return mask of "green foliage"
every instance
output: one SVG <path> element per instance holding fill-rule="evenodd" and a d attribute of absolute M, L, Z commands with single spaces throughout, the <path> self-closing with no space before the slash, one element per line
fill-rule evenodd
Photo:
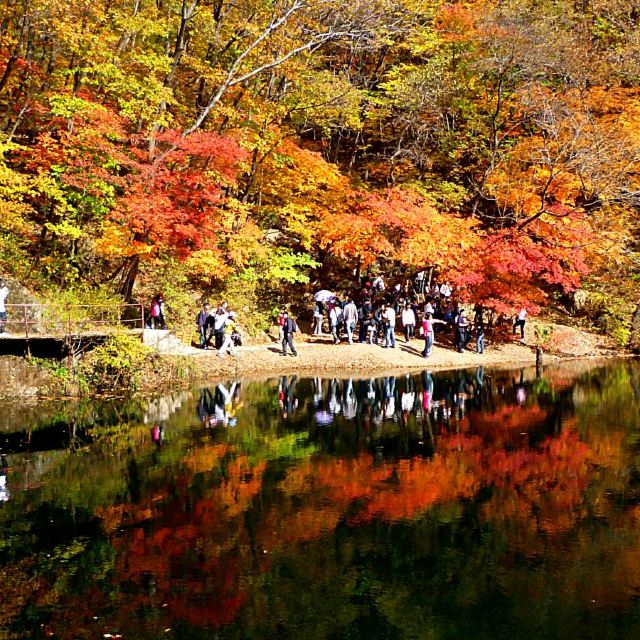
<path fill-rule="evenodd" d="M 630 324 L 633 308 L 632 304 L 610 294 L 598 292 L 589 292 L 586 303 L 583 310 L 590 321 L 604 333 L 611 336 L 619 346 L 625 346 L 628 342 L 630 335 Z"/>
<path fill-rule="evenodd" d="M 280 248 L 274 251 L 269 262 L 264 279 L 268 282 L 278 284 L 283 282 L 289 284 L 303 283 L 305 284 L 309 282 L 309 277 L 305 271 L 306 270 L 320 267 L 320 263 L 312 258 L 309 254 L 303 253 L 294 253 L 286 249 Z"/>
<path fill-rule="evenodd" d="M 150 352 L 149 348 L 145 347 L 138 337 L 123 333 L 109 336 L 104 344 L 94 349 L 80 365 L 80 372 L 86 379 L 91 388 L 103 393 L 125 390 L 130 391 L 135 391 L 139 388 L 144 372 L 144 365 Z"/>

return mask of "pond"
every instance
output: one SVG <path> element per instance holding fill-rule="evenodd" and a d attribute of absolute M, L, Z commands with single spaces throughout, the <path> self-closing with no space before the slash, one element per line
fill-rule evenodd
<path fill-rule="evenodd" d="M 542 372 L 475 370 L 364 379 L 281 378 L 259 382 L 230 382 L 142 401 L 0 407 L 0 638 L 207 638 L 428 638 L 640 638 L 640 363 L 629 361 L 604 365 L 573 363 Z"/>

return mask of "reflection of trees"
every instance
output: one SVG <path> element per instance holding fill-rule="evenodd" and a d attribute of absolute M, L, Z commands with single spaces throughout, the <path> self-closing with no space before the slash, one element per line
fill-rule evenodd
<path fill-rule="evenodd" d="M 579 633 L 583 607 L 625 607 L 640 585 L 638 511 L 620 498 L 636 481 L 626 473 L 634 464 L 626 441 L 638 426 L 638 406 L 632 404 L 631 368 L 626 373 L 582 375 L 574 386 L 496 374 L 404 377 L 369 381 L 299 381 L 242 388 L 243 405 L 233 408 L 239 425 L 235 429 L 204 426 L 194 405 L 183 409 L 189 435 L 170 422 L 167 445 L 154 457 L 142 454 L 150 445 L 147 428 L 110 436 L 117 446 L 106 470 L 118 466 L 120 478 L 94 499 L 92 511 L 103 523 L 90 544 L 70 544 L 63 534 L 54 544 L 56 559 L 65 547 L 68 560 L 26 566 L 31 549 L 1 560 L 29 607 L 49 616 L 48 627 L 60 638 L 71 638 L 79 627 L 98 635 L 107 629 L 92 614 L 105 611 L 110 625 L 141 639 L 158 637 L 169 626 L 187 636 L 196 628 L 229 625 L 227 637 L 326 636 L 347 637 L 368 628 L 394 636 L 421 637 L 426 624 L 435 637 L 492 637 L 539 629 L 540 637 Z M 308 435 L 300 429 L 320 409 L 335 410 L 331 424 L 313 424 Z M 86 584 L 60 581 L 64 567 L 79 576 L 84 562 L 91 564 Z M 127 489 L 127 469 L 135 460 L 137 493 Z M 283 422 L 283 404 L 297 398 L 298 406 Z M 39 571 L 38 589 L 18 575 Z M 5 620 L 17 617 L 25 624 L 24 608 L 13 607 Z M 526 401 L 516 403 L 517 386 L 525 386 Z M 73 503 L 87 502 L 79 490 L 72 490 Z M 82 474 L 82 466 L 68 467 L 67 475 Z M 66 612 L 51 606 L 64 598 Z M 91 477 L 103 478 L 96 468 Z"/>

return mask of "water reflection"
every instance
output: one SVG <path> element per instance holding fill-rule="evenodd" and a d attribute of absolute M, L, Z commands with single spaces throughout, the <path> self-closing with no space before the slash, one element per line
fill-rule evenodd
<path fill-rule="evenodd" d="M 637 595 L 640 591 L 640 466 L 640 366 L 627 364 L 600 369 L 548 371 L 539 379 L 533 371 L 500 372 L 483 370 L 359 379 L 285 377 L 262 383 L 227 382 L 154 400 L 111 421 L 112 409 L 85 410 L 36 431 L 4 432 L 0 470 L 0 566 L 6 584 L 0 605 L 0 637 L 86 638 L 120 634 L 136 638 L 395 637 L 590 637 L 600 635 L 632 638 L 640 631 Z M 82 434 L 81 447 L 71 436 Z"/>

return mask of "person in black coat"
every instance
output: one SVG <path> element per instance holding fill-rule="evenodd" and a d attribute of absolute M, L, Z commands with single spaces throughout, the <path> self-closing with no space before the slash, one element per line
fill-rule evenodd
<path fill-rule="evenodd" d="M 284 311 L 284 323 L 282 327 L 283 332 L 282 349 L 283 347 L 282 355 L 287 356 L 287 346 L 289 346 L 292 356 L 297 356 L 297 352 L 295 348 L 293 339 L 294 335 L 298 328 L 294 319 L 289 316 L 288 312 Z"/>

